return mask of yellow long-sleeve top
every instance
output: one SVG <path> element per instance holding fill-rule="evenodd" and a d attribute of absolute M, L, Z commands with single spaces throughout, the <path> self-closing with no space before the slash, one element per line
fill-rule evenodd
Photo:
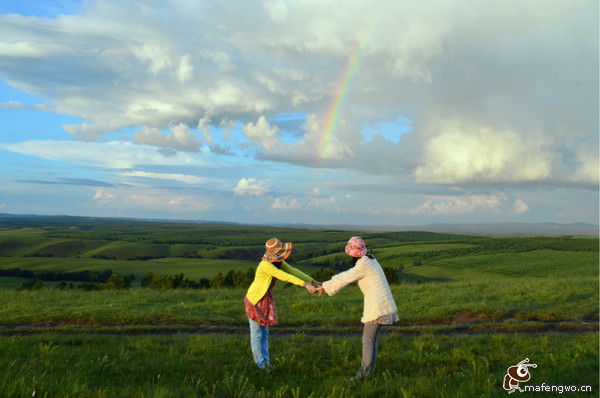
<path fill-rule="evenodd" d="M 280 269 L 275 266 L 271 263 L 263 260 L 259 264 L 256 270 L 254 279 L 247 292 L 246 296 L 250 302 L 255 306 L 266 293 L 271 285 L 273 278 L 300 286 L 303 286 L 305 282 L 311 283 L 312 278 L 301 271 L 292 267 L 284 261 L 281 265 Z"/>

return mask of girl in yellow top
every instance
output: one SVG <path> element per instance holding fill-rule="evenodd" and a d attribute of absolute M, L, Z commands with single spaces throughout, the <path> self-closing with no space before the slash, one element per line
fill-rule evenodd
<path fill-rule="evenodd" d="M 258 367 L 268 372 L 270 359 L 268 347 L 268 326 L 278 324 L 277 314 L 273 298 L 272 288 L 278 279 L 286 282 L 305 287 L 311 294 L 316 291 L 312 283 L 320 284 L 299 270 L 292 267 L 284 261 L 291 254 L 292 244 L 288 242 L 282 243 L 278 238 L 273 238 L 266 242 L 266 251 L 256 271 L 254 280 L 250 286 L 244 299 L 246 314 L 249 318 L 251 345 L 254 360 Z"/>

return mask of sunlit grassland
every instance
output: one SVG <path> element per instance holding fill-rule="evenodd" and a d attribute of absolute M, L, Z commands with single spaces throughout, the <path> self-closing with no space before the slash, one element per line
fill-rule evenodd
<path fill-rule="evenodd" d="M 598 279 L 593 277 L 565 277 L 561 278 L 543 277 L 514 278 L 500 276 L 474 281 L 463 281 L 416 283 L 403 283 L 391 286 L 402 324 L 421 324 L 451 322 L 454 316 L 467 314 L 479 322 L 568 321 L 598 320 Z M 31 291 L 0 290 L 0 317 L 2 325 L 80 323 L 103 324 L 158 324 L 167 322 L 194 325 L 225 323 L 244 324 L 246 320 L 243 310 L 244 289 L 219 289 L 158 291 L 150 289 L 135 288 L 127 291 L 57 291 L 50 289 Z M 358 324 L 362 311 L 362 295 L 356 285 L 343 290 L 333 297 L 310 295 L 302 288 L 281 283 L 274 287 L 280 321 L 285 325 L 321 325 Z"/>
<path fill-rule="evenodd" d="M 48 335 L 0 337 L 0 394 L 5 397 L 191 397 L 201 396 L 236 397 L 503 397 L 507 394 L 502 385 L 507 368 L 526 358 L 538 366 L 530 371 L 531 379 L 527 384 L 591 386 L 593 392 L 575 396 L 598 396 L 598 333 L 576 335 L 554 334 L 533 335 L 521 334 L 420 336 L 404 336 L 389 334 L 384 330 L 379 338 L 378 376 L 365 383 L 353 384 L 348 381 L 360 366 L 361 336 L 340 336 L 311 337 L 300 333 L 278 337 L 275 331 L 270 340 L 273 370 L 269 375 L 257 372 L 251 358 L 248 337 L 217 334 L 156 336 Z"/>
<path fill-rule="evenodd" d="M 582 276 L 598 277 L 598 252 L 583 252 L 548 250 L 536 250 L 531 252 L 515 253 L 500 253 L 459 256 L 448 259 L 434 260 L 428 262 L 422 266 L 409 266 L 403 272 L 430 278 L 441 278 L 451 280 L 477 280 L 481 278 L 502 278 L 506 276 L 529 278 L 547 276 L 559 277 Z"/>
<path fill-rule="evenodd" d="M 598 396 L 598 321 L 599 317 L 598 240 L 550 238 L 497 239 L 414 233 L 369 233 L 363 235 L 382 265 L 400 270 L 400 283 L 391 286 L 401 322 L 384 328 L 379 343 L 378 370 L 375 379 L 358 385 L 347 382 L 360 365 L 360 338 L 363 297 L 355 283 L 332 297 L 312 295 L 300 287 L 278 282 L 274 290 L 280 324 L 271 328 L 270 348 L 275 369 L 268 375 L 255 372 L 249 345 L 248 328 L 243 303 L 246 288 L 186 290 L 159 290 L 135 287 L 129 290 L 61 291 L 51 288 L 56 282 L 46 282 L 40 291 L 16 291 L 25 278 L 0 278 L 0 397 L 43 397 L 362 397 L 507 397 L 501 385 L 507 368 L 526 358 L 537 364 L 529 384 L 593 386 L 593 392 L 576 396 Z M 270 234 L 295 242 L 289 262 L 309 274 L 323 265 L 342 271 L 348 262 L 342 245 L 354 233 L 233 226 L 209 226 L 96 221 L 71 227 L 56 224 L 49 227 L 0 231 L 0 267 L 68 272 L 113 270 L 117 274 L 135 274 L 137 283 L 146 273 L 183 274 L 189 279 L 211 278 L 219 272 L 255 267 Z"/>
<path fill-rule="evenodd" d="M 428 242 L 412 242 L 399 245 L 398 244 L 388 247 L 376 247 L 375 253 L 378 257 L 383 258 L 389 257 L 391 255 L 395 255 L 393 256 L 434 251 L 438 251 L 442 250 L 471 248 L 476 247 L 476 245 L 467 243 L 459 242 L 434 243 Z"/>
<path fill-rule="evenodd" d="M 19 268 L 25 270 L 64 271 L 75 272 L 88 270 L 93 271 L 103 271 L 109 269 L 118 274 L 131 274 L 135 276 L 135 285 L 139 285 L 139 281 L 149 272 L 164 274 L 174 274 L 183 273 L 187 278 L 195 280 L 202 278 L 211 278 L 220 272 L 224 274 L 230 270 L 240 270 L 245 271 L 251 267 L 255 268 L 259 262 L 252 260 L 213 259 L 191 259 L 171 257 L 148 260 L 133 260 L 129 261 L 119 260 L 68 258 L 7 257 L 0 257 L 0 269 Z M 2 281 L 7 278 L 0 277 L 1 286 L 16 288 L 21 287 L 22 281 L 18 284 L 17 279 Z M 308 265 L 294 265 L 299 269 L 309 274 L 319 267 Z"/>

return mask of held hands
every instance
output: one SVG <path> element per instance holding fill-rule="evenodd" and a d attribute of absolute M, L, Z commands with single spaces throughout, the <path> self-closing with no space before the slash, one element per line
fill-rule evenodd
<path fill-rule="evenodd" d="M 320 298 L 322 294 L 324 290 L 324 289 L 321 282 L 312 279 L 312 283 L 304 282 L 304 286 L 311 294 L 317 292 L 318 292 Z"/>
<path fill-rule="evenodd" d="M 322 287 L 322 282 L 316 281 L 317 280 L 312 280 L 312 283 L 315 287 L 316 285 L 316 292 L 320 293 L 319 294 L 319 296 L 320 298 L 324 290 L 323 285 Z"/>
<path fill-rule="evenodd" d="M 324 287 L 321 285 L 317 287 L 316 290 L 318 293 L 318 294 L 320 298 L 324 290 Z"/>
<path fill-rule="evenodd" d="M 316 292 L 316 288 L 310 283 L 306 282 L 305 281 L 304 286 L 311 294 Z"/>
<path fill-rule="evenodd" d="M 314 280 L 313 279 L 312 284 L 316 286 L 316 290 L 319 294 L 319 296 L 320 298 L 324 290 L 322 282 L 321 282 Z"/>

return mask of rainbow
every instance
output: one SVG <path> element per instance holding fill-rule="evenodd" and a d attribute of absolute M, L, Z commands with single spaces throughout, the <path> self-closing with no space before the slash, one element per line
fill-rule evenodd
<path fill-rule="evenodd" d="M 328 104 L 325 121 L 319 135 L 319 139 L 317 145 L 317 167 L 331 152 L 335 134 L 352 87 L 368 45 L 372 37 L 378 22 L 383 14 L 383 7 L 380 7 L 378 12 L 374 12 L 365 28 L 361 38 L 354 47 L 343 66 L 341 76 L 337 81 L 335 94 Z"/>

